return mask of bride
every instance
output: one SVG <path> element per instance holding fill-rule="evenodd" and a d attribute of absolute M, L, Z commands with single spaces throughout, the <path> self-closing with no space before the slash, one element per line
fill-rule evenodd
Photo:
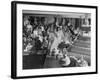
<path fill-rule="evenodd" d="M 50 48 L 50 52 L 53 52 L 51 51 L 55 48 L 56 50 L 60 42 L 61 43 L 63 40 L 64 36 L 63 32 L 61 28 L 58 28 L 57 31 L 56 30 L 54 34 L 53 32 L 53 39 L 54 39 L 52 43 Z"/>

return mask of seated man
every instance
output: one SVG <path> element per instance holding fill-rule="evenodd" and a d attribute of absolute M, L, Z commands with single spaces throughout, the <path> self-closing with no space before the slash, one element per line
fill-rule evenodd
<path fill-rule="evenodd" d="M 33 32 L 31 35 L 32 38 L 34 38 L 38 37 L 38 26 Z"/>
<path fill-rule="evenodd" d="M 35 39 L 35 46 L 36 50 L 41 50 L 42 44 L 42 43 L 39 39 L 39 37 L 38 37 L 36 38 Z"/>

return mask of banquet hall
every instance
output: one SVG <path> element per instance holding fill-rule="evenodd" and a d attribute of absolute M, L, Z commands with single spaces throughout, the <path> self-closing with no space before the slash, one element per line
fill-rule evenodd
<path fill-rule="evenodd" d="M 91 66 L 91 50 L 90 52 L 91 46 L 91 14 L 87 13 L 66 12 L 55 12 L 41 11 L 37 11 L 23 10 L 23 25 L 22 30 L 23 28 L 22 36 L 23 46 L 23 69 L 35 69 L 50 68 L 54 68 L 73 67 L 84 67 Z"/>

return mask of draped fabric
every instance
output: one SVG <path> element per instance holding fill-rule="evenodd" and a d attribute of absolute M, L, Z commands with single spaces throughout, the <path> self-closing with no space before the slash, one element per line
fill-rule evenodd
<path fill-rule="evenodd" d="M 76 18 L 75 21 L 76 21 L 75 24 L 75 28 L 78 28 L 80 26 L 80 22 L 78 18 Z"/>

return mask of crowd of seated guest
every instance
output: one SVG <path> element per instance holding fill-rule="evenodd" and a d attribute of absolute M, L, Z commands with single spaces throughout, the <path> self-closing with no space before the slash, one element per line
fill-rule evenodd
<path fill-rule="evenodd" d="M 79 31 L 79 28 L 75 29 L 73 25 L 67 20 L 65 19 L 67 18 L 61 18 L 61 21 L 58 21 L 56 16 L 55 18 L 54 16 L 54 21 L 51 22 L 53 23 L 48 23 L 47 25 L 46 20 L 45 18 L 47 17 L 40 17 L 28 16 L 24 16 L 23 25 L 23 45 L 24 51 L 31 51 L 40 50 L 44 50 L 44 49 L 49 51 L 49 55 L 52 55 L 52 52 L 55 48 L 56 50 L 58 49 L 63 50 L 61 49 L 63 46 L 67 48 L 71 43 L 72 45 L 72 43 L 77 36 Z M 65 45 L 62 45 L 63 44 Z"/>

